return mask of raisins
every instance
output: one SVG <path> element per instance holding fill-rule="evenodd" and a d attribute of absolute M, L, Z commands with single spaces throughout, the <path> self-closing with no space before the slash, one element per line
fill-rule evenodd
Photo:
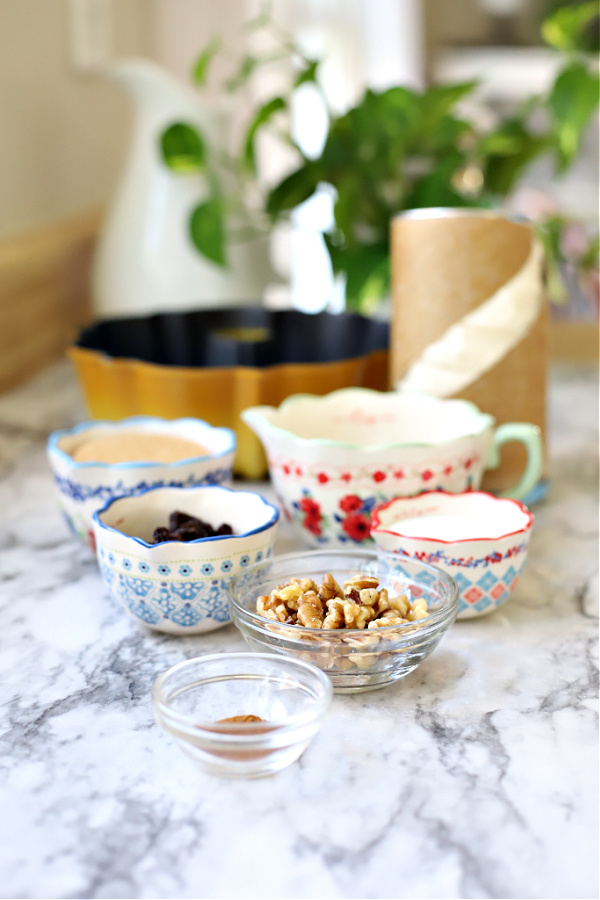
<path fill-rule="evenodd" d="M 169 516 L 169 523 L 168 528 L 172 531 L 176 530 L 182 525 L 186 523 L 191 517 L 187 514 L 176 510 L 172 512 Z"/>
<path fill-rule="evenodd" d="M 169 528 L 162 526 L 155 528 L 153 535 L 153 544 L 172 540 L 186 542 L 208 537 L 231 535 L 235 533 L 228 523 L 223 523 L 215 530 L 211 524 L 181 511 L 175 510 L 169 516 Z"/>
<path fill-rule="evenodd" d="M 232 535 L 234 532 L 230 525 L 223 523 L 218 528 L 215 533 L 217 536 L 224 535 Z"/>

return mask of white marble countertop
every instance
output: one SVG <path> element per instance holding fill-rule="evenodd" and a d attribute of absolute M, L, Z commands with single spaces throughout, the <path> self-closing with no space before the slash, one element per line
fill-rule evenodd
<path fill-rule="evenodd" d="M 299 762 L 273 777 L 255 781 L 226 781 L 202 773 L 153 722 L 149 691 L 155 677 L 172 664 L 193 655 L 246 646 L 233 626 L 196 638 L 175 638 L 142 632 L 105 594 L 94 559 L 73 540 L 59 512 L 44 451 L 48 432 L 86 418 L 70 367 L 62 363 L 0 400 L 0 895 L 4 898 L 549 898 L 598 897 L 598 730 L 597 726 L 598 404 L 596 371 L 565 368 L 553 371 L 549 391 L 550 492 L 537 509 L 529 559 L 515 594 L 501 610 L 487 618 L 457 623 L 427 662 L 397 685 L 374 693 L 336 697 L 324 726 Z M 292 540 L 283 527 L 277 548 L 290 549 Z"/>

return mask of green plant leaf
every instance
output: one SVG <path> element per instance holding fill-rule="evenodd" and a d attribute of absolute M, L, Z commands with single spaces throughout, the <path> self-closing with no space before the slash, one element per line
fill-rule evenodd
<path fill-rule="evenodd" d="M 334 217 L 337 230 L 343 238 L 343 246 L 349 250 L 365 244 L 375 243 L 387 236 L 390 215 L 395 207 L 388 197 L 381 196 L 385 191 L 383 185 L 370 183 L 358 166 L 355 170 L 350 170 L 337 182 L 336 189 L 337 196 L 334 206 Z M 394 200 L 397 207 L 398 200 L 397 195 L 402 195 L 403 186 L 401 181 L 396 192 L 397 184 L 386 186 L 390 192 L 394 192 Z"/>
<path fill-rule="evenodd" d="M 346 277 L 346 305 L 348 309 L 358 311 L 374 305 L 389 293 L 389 245 L 387 241 L 361 245 L 351 250 L 337 247 L 331 235 L 324 235 L 325 243 L 330 256 L 334 273 L 344 273 Z"/>
<path fill-rule="evenodd" d="M 501 128 L 484 136 L 478 144 L 478 153 L 481 157 L 485 157 L 494 155 L 505 156 L 509 156 L 519 153 L 522 148 L 522 138 L 521 134 L 512 134 Z"/>
<path fill-rule="evenodd" d="M 559 171 L 564 171 L 572 161 L 579 149 L 582 138 L 594 112 L 598 106 L 598 95 L 599 91 L 598 74 L 590 72 L 582 63 L 574 62 L 565 68 L 556 79 L 548 101 L 555 125 L 559 159 Z"/>
<path fill-rule="evenodd" d="M 435 85 L 423 92 L 420 99 L 421 111 L 426 129 L 432 127 L 452 111 L 458 102 L 473 91 L 479 83 L 475 80 L 468 82 L 444 85 Z"/>
<path fill-rule="evenodd" d="M 256 57 L 247 54 L 243 59 L 236 73 L 229 79 L 225 83 L 226 90 L 229 92 L 234 92 L 244 85 L 260 64 L 260 60 Z"/>
<path fill-rule="evenodd" d="M 226 267 L 227 263 L 225 247 L 226 242 L 223 205 L 220 197 L 215 195 L 199 205 L 193 210 L 189 224 L 192 241 L 198 250 L 204 257 L 222 267 Z"/>
<path fill-rule="evenodd" d="M 355 164 L 359 156 L 360 138 L 348 117 L 345 116 L 332 122 L 320 157 L 316 162 L 323 174 L 323 180 L 335 185 L 337 178 L 341 176 L 346 168 Z"/>
<path fill-rule="evenodd" d="M 316 76 L 320 60 L 307 60 L 307 64 L 305 66 L 298 74 L 292 86 L 296 88 L 303 84 L 307 83 L 316 82 Z"/>
<path fill-rule="evenodd" d="M 580 50 L 594 50 L 594 40 L 590 40 L 589 31 L 592 25 L 599 15 L 598 4 L 595 0 L 576 6 L 565 6 L 561 7 L 543 21 L 541 28 L 541 34 L 546 43 L 559 50 L 570 52 Z"/>
<path fill-rule="evenodd" d="M 271 2 L 267 2 L 262 4 L 261 5 L 261 10 L 255 17 L 247 22 L 244 27 L 246 31 L 252 31 L 267 27 L 270 23 L 272 18 Z"/>
<path fill-rule="evenodd" d="M 475 147 L 475 155 L 481 166 L 483 177 L 483 195 L 504 197 L 511 192 L 521 174 L 534 159 L 552 148 L 552 143 L 548 135 L 535 133 L 528 127 L 527 120 L 529 112 L 526 108 L 505 121 L 493 132 L 484 136 Z"/>
<path fill-rule="evenodd" d="M 361 200 L 364 195 L 361 189 L 361 181 L 357 172 L 349 172 L 339 183 L 336 188 L 337 195 L 334 207 L 334 217 L 337 229 L 343 237 L 345 247 L 355 243 L 354 236 L 354 227 L 360 219 Z"/>
<path fill-rule="evenodd" d="M 419 97 L 408 89 L 396 87 L 380 93 L 367 90 L 361 102 L 347 114 L 347 130 L 354 145 L 355 158 L 365 166 L 389 168 L 393 161 L 402 156 L 417 133 L 420 113 L 420 104 Z M 351 159 L 346 165 L 355 163 Z"/>
<path fill-rule="evenodd" d="M 192 69 L 192 79 L 197 86 L 204 86 L 207 80 L 209 67 L 213 59 L 220 49 L 221 45 L 220 39 L 216 38 L 209 43 L 196 60 Z"/>
<path fill-rule="evenodd" d="M 257 133 L 260 128 L 270 121 L 273 116 L 277 113 L 287 109 L 287 102 L 281 97 L 275 97 L 260 107 L 248 129 L 244 145 L 244 163 L 252 172 L 256 172 L 255 147 L 255 138 Z"/>
<path fill-rule="evenodd" d="M 317 170 L 312 163 L 308 162 L 282 180 L 268 195 L 266 207 L 267 213 L 275 219 L 283 213 L 295 208 L 309 198 L 315 191 L 319 182 Z"/>
<path fill-rule="evenodd" d="M 447 151 L 452 150 L 465 135 L 474 133 L 473 127 L 469 122 L 448 114 L 436 122 L 434 127 L 430 129 L 428 133 L 417 135 L 414 141 L 411 141 L 411 149 L 417 153 L 426 153 L 430 152 L 443 155 Z"/>
<path fill-rule="evenodd" d="M 486 193 L 502 197 L 507 196 L 513 189 L 517 181 L 529 164 L 548 149 L 550 140 L 545 136 L 524 135 L 514 152 L 501 154 L 490 154 L 483 163 L 483 186 Z"/>
<path fill-rule="evenodd" d="M 204 142 L 200 134 L 195 127 L 186 123 L 180 122 L 173 124 L 164 130 L 160 137 L 160 144 L 163 160 L 169 168 L 180 173 L 198 172 L 204 170 L 206 159 L 206 150 Z"/>
<path fill-rule="evenodd" d="M 390 296 L 390 259 L 389 250 L 382 255 L 380 261 L 374 268 L 364 283 L 360 296 L 360 312 L 367 314 L 371 313 L 377 308 L 381 301 Z"/>
<path fill-rule="evenodd" d="M 395 87 L 379 93 L 367 90 L 359 103 L 343 116 L 333 120 L 320 159 L 315 161 L 321 172 L 321 179 L 338 187 L 348 174 L 359 169 L 364 175 L 368 195 L 378 193 L 368 187 L 370 183 L 389 183 L 397 175 L 402 177 L 405 157 L 410 156 L 421 159 L 428 163 L 428 154 L 435 153 L 441 157 L 452 151 L 461 137 L 473 128 L 468 123 L 450 114 L 451 106 L 473 89 L 474 82 L 433 88 L 421 95 L 402 87 Z"/>
<path fill-rule="evenodd" d="M 587 249 L 583 253 L 580 262 L 583 269 L 598 269 L 600 262 L 600 235 L 591 236 Z"/>
<path fill-rule="evenodd" d="M 409 209 L 426 207 L 457 206 L 471 205 L 452 186 L 452 176 L 464 165 L 465 157 L 460 151 L 454 150 L 446 155 L 443 160 L 438 161 L 437 165 L 431 172 L 416 180 L 411 191 L 405 199 L 405 208 Z"/>

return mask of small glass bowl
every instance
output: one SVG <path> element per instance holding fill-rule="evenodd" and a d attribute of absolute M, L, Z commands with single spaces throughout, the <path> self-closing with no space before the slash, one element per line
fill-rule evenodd
<path fill-rule="evenodd" d="M 273 774 L 298 759 L 320 727 L 332 697 L 331 683 L 321 671 L 304 662 L 267 653 L 242 652 L 214 654 L 190 659 L 174 666 L 157 678 L 153 687 L 152 695 L 155 720 L 176 739 L 182 749 L 206 770 L 214 774 L 234 778 L 255 778 Z M 222 722 L 230 717 L 257 717 L 263 721 Z"/>
<path fill-rule="evenodd" d="M 330 677 L 336 693 L 364 692 L 386 686 L 408 675 L 432 652 L 456 618 L 460 594 L 454 579 L 435 565 L 390 553 L 362 550 L 324 550 L 281 555 L 248 567 L 233 578 L 229 586 L 231 617 L 252 649 L 267 650 L 289 655 L 318 667 Z M 378 577 L 380 586 L 388 589 L 390 596 L 404 594 L 413 599 L 424 596 L 428 605 L 428 616 L 415 622 L 372 629 L 338 629 L 326 630 L 283 623 L 265 618 L 256 611 L 256 599 L 295 577 L 311 577 L 318 583 L 327 572 L 341 584 L 358 572 Z"/>

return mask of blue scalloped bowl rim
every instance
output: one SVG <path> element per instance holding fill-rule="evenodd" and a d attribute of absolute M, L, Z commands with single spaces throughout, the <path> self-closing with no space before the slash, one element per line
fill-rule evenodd
<path fill-rule="evenodd" d="M 48 454 L 53 454 L 74 469 L 85 469 L 92 468 L 125 470 L 137 468 L 142 469 L 153 467 L 176 469 L 181 466 L 208 460 L 218 460 L 236 451 L 237 443 L 236 435 L 231 428 L 213 426 L 204 420 L 192 417 L 183 417 L 173 420 L 168 420 L 155 416 L 132 416 L 118 421 L 110 420 L 92 420 L 80 423 L 72 428 L 58 430 L 50 434 L 47 445 Z M 117 430 L 123 426 L 150 422 L 191 423 L 203 425 L 210 429 L 227 435 L 230 440 L 230 446 L 224 450 L 195 457 L 189 457 L 169 463 L 152 462 L 152 461 L 112 463 L 88 461 L 78 462 L 58 446 L 58 441 L 67 436 L 75 435 L 84 431 L 104 426 L 117 426 Z"/>
<path fill-rule="evenodd" d="M 240 534 L 224 535 L 219 535 L 211 537 L 199 538 L 185 542 L 186 546 L 226 540 L 234 540 L 251 536 L 268 530 L 276 524 L 281 516 L 278 508 L 268 501 L 259 493 L 254 491 L 236 490 L 220 485 L 196 485 L 187 487 L 167 486 L 163 485 L 156 487 L 150 487 L 140 491 L 134 495 L 135 499 L 153 491 L 168 490 L 192 491 L 199 490 L 218 490 L 239 495 L 251 495 L 259 498 L 265 507 L 272 509 L 272 515 L 266 523 L 255 528 Z M 112 504 L 125 498 L 118 496 L 110 499 L 105 505 L 94 512 L 92 518 L 102 529 L 117 534 L 142 546 L 151 549 L 163 547 L 167 544 L 180 544 L 185 543 L 178 541 L 166 541 L 158 543 L 149 543 L 140 538 L 126 534 L 100 521 L 100 514 L 106 512 Z"/>

